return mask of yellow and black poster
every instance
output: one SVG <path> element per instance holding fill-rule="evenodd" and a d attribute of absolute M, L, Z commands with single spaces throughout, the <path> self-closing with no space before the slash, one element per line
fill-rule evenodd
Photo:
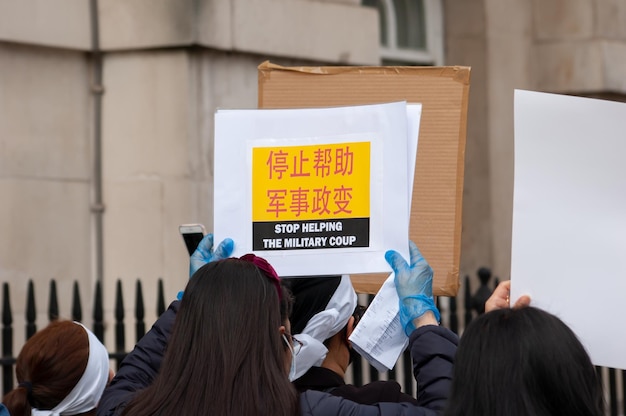
<path fill-rule="evenodd" d="M 355 142 L 286 146 L 256 147 L 252 149 L 252 234 L 253 251 L 259 251 L 360 247 L 368 247 L 370 242 L 370 181 L 371 145 L 369 141 Z"/>

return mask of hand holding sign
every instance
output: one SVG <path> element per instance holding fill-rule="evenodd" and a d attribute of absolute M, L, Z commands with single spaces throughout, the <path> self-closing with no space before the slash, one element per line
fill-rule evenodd
<path fill-rule="evenodd" d="M 421 317 L 430 310 L 433 313 L 437 322 L 440 320 L 440 314 L 434 302 L 432 290 L 433 270 L 423 257 L 415 244 L 409 240 L 410 258 L 410 266 L 400 254 L 392 250 L 386 251 L 385 258 L 392 268 L 395 275 L 395 284 L 399 299 L 400 311 L 400 321 L 408 337 L 416 328 L 414 320 Z"/>

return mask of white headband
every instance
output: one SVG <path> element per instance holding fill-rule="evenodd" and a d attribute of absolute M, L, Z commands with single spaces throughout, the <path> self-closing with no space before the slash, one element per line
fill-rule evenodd
<path fill-rule="evenodd" d="M 351 283 L 349 275 L 342 275 L 340 283 L 328 303 L 325 309 L 311 317 L 305 327 L 300 334 L 295 334 L 295 337 L 303 344 L 301 349 L 295 357 L 296 363 L 296 370 L 295 379 L 299 378 L 307 372 L 311 367 L 321 365 L 325 358 L 328 351 L 323 342 L 337 333 L 345 327 L 355 310 L 357 303 L 357 295 Z"/>
<path fill-rule="evenodd" d="M 74 322 L 83 327 L 88 335 L 89 345 L 89 356 L 87 365 L 83 374 L 78 382 L 71 391 L 57 406 L 50 410 L 41 410 L 33 408 L 31 414 L 33 416 L 46 416 L 77 415 L 94 409 L 97 405 L 108 381 L 109 369 L 109 359 L 107 350 L 94 334 L 83 325 L 77 322 Z"/>

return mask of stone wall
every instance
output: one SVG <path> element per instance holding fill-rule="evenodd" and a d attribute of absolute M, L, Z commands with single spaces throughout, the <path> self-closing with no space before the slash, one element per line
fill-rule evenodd
<path fill-rule="evenodd" d="M 172 299 L 188 279 L 188 256 L 177 228 L 180 223 L 200 222 L 212 228 L 212 150 L 213 112 L 218 108 L 254 108 L 257 104 L 257 66 L 266 59 L 282 64 L 345 64 L 376 65 L 379 61 L 377 16 L 375 10 L 361 7 L 356 1 L 224 0 L 100 0 L 98 9 L 99 41 L 103 59 L 102 134 L 103 244 L 106 319 L 111 322 L 116 280 L 121 279 L 126 298 L 127 317 L 133 314 L 135 279 L 142 279 L 147 310 L 146 323 L 156 319 L 156 278 L 164 278 L 166 299 Z M 0 0 L 0 187 L 3 197 L 0 206 L 0 228 L 6 237 L 0 240 L 0 280 L 10 282 L 17 341 L 22 339 L 26 279 L 34 279 L 40 326 L 46 323 L 48 279 L 57 278 L 61 294 L 70 294 L 72 280 L 80 280 L 86 322 L 91 321 L 91 298 L 97 278 L 93 202 L 96 152 L 94 147 L 95 111 L 92 90 L 94 67 L 90 2 L 81 0 Z M 61 316 L 69 319 L 71 296 L 60 296 Z M 127 338 L 131 344 L 134 335 L 129 325 Z"/>
<path fill-rule="evenodd" d="M 472 65 L 466 158 L 461 275 L 473 276 L 472 286 L 477 288 L 476 269 L 481 265 L 489 265 L 500 279 L 509 279 L 513 196 L 513 89 L 528 89 L 547 92 L 576 94 L 623 101 L 626 94 L 626 1 L 622 0 L 473 0 L 465 1 L 445 0 L 444 7 L 446 22 L 446 64 Z"/>

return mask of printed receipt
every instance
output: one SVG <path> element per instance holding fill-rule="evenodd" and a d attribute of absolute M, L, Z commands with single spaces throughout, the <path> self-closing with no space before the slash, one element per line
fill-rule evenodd
<path fill-rule="evenodd" d="M 399 357 L 408 345 L 408 338 L 403 331 L 399 318 L 399 301 L 394 282 L 394 274 L 391 273 L 382 286 L 349 338 L 355 350 L 379 371 L 384 372 L 393 368 Z"/>

